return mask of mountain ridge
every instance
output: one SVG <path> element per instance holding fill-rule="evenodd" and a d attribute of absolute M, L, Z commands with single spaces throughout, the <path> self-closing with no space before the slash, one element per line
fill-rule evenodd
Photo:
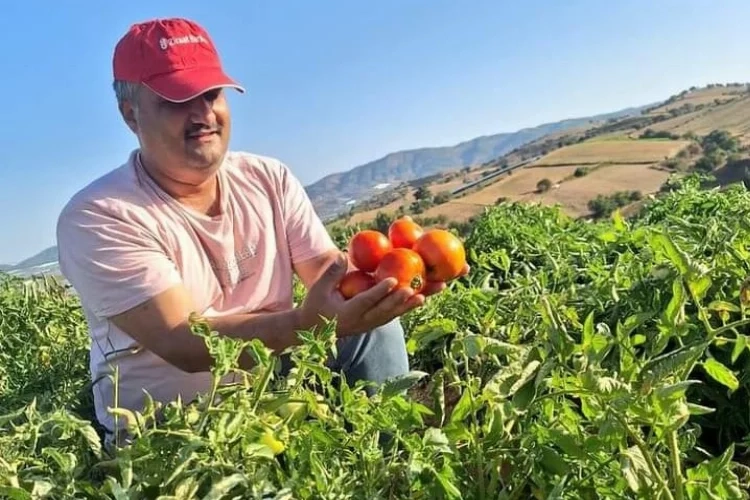
<path fill-rule="evenodd" d="M 576 117 L 545 123 L 532 127 L 526 127 L 516 131 L 482 135 L 447 146 L 432 146 L 394 151 L 372 161 L 341 172 L 329 174 L 304 187 L 320 217 L 326 219 L 336 215 L 352 200 L 360 201 L 378 191 L 380 185 L 408 181 L 458 168 L 487 162 L 510 152 L 517 147 L 547 135 L 595 122 L 621 118 L 638 114 L 652 104 L 625 108 L 617 111 L 588 116 Z"/>

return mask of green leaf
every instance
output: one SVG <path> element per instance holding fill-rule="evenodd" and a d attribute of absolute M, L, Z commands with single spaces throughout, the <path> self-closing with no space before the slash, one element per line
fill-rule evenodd
<path fill-rule="evenodd" d="M 670 261 L 677 268 L 681 275 L 687 275 L 691 267 L 689 258 L 674 242 L 664 229 L 664 233 L 654 235 L 652 238 L 652 245 L 662 250 Z"/>
<path fill-rule="evenodd" d="M 453 333 L 458 329 L 456 321 L 444 318 L 439 318 L 419 325 L 411 332 L 407 343 L 410 354 L 422 349 L 425 349 L 427 345 L 443 337 Z"/>
<path fill-rule="evenodd" d="M 549 429 L 550 437 L 553 443 L 561 449 L 565 454 L 573 457 L 582 459 L 586 457 L 586 452 L 579 446 L 578 441 L 580 438 L 558 429 Z"/>
<path fill-rule="evenodd" d="M 591 342 L 594 335 L 594 313 L 592 310 L 587 316 L 584 322 L 583 328 L 582 341 L 582 345 L 584 349 L 589 346 Z"/>
<path fill-rule="evenodd" d="M 440 472 L 431 467 L 438 481 L 447 497 L 448 498 L 456 498 L 458 499 L 463 498 L 461 492 L 453 483 L 452 471 L 447 464 Z"/>
<path fill-rule="evenodd" d="M 738 380 L 732 371 L 720 362 L 713 358 L 710 358 L 703 362 L 702 365 L 707 374 L 713 378 L 716 381 L 727 387 L 732 391 L 738 390 L 739 382 Z"/>
<path fill-rule="evenodd" d="M 711 286 L 712 282 L 709 275 L 704 275 L 698 278 L 693 278 L 691 277 L 688 281 L 688 285 L 690 288 L 691 292 L 695 295 L 696 299 L 700 301 L 704 298 L 706 293 Z"/>
<path fill-rule="evenodd" d="M 680 277 L 676 277 L 672 284 L 672 297 L 664 312 L 664 318 L 667 325 L 674 326 L 682 322 L 682 318 L 684 314 L 684 307 L 686 303 L 686 294 Z"/>
<path fill-rule="evenodd" d="M 687 405 L 691 415 L 702 415 L 709 414 L 715 412 L 715 409 L 711 408 L 701 405 L 693 403 L 688 402 Z"/>
<path fill-rule="evenodd" d="M 54 484 L 48 481 L 44 480 L 34 480 L 31 494 L 33 498 L 44 498 L 55 488 Z"/>
<path fill-rule="evenodd" d="M 607 230 L 600 232 L 597 236 L 601 241 L 609 243 L 617 241 L 618 237 L 618 235 L 615 231 L 611 230 Z"/>
<path fill-rule="evenodd" d="M 747 347 L 747 336 L 741 334 L 737 334 L 736 341 L 731 355 L 731 359 L 732 363 L 735 363 L 741 354 L 743 350 Z"/>
<path fill-rule="evenodd" d="M 450 422 L 455 423 L 461 421 L 465 418 L 471 413 L 473 405 L 473 400 L 470 389 L 465 389 L 461 397 L 451 413 Z"/>
<path fill-rule="evenodd" d="M 660 383 L 666 376 L 672 376 L 685 370 L 702 355 L 704 350 L 701 344 L 696 346 L 684 346 L 651 359 L 644 366 L 641 371 L 641 377 L 643 381 L 653 384 Z"/>
<path fill-rule="evenodd" d="M 23 489 L 14 487 L 8 487 L 0 486 L 0 495 L 2 495 L 0 498 L 6 498 L 10 500 L 33 500 L 34 498 L 30 493 Z"/>
<path fill-rule="evenodd" d="M 423 441 L 426 445 L 430 445 L 440 447 L 448 447 L 450 443 L 447 437 L 443 431 L 439 428 L 429 427 L 423 436 Z"/>
<path fill-rule="evenodd" d="M 621 470 L 626 481 L 631 490 L 637 493 L 644 486 L 648 488 L 652 483 L 650 477 L 647 463 L 640 450 L 637 446 L 633 446 L 621 452 L 620 459 Z"/>
<path fill-rule="evenodd" d="M 413 370 L 408 373 L 392 379 L 387 380 L 383 385 L 382 394 L 385 399 L 389 398 L 406 391 L 413 386 L 423 378 L 429 374 L 425 372 Z"/>
<path fill-rule="evenodd" d="M 545 445 L 541 447 L 542 456 L 541 458 L 540 465 L 549 471 L 550 473 L 562 476 L 569 472 L 569 466 L 555 449 Z"/>
<path fill-rule="evenodd" d="M 623 217 L 620 208 L 616 208 L 612 213 L 611 217 L 614 228 L 619 232 L 623 232 L 628 230 L 628 226 Z"/>
<path fill-rule="evenodd" d="M 525 384 L 533 379 L 536 371 L 541 364 L 539 360 L 533 360 L 524 367 L 523 371 L 517 380 L 513 384 L 508 391 L 507 395 L 512 395 L 522 388 Z"/>
<path fill-rule="evenodd" d="M 663 404 L 671 401 L 675 401 L 685 396 L 687 389 L 692 385 L 702 383 L 698 380 L 685 380 L 666 386 L 660 387 L 655 390 L 655 395 Z"/>
<path fill-rule="evenodd" d="M 739 307 L 732 303 L 720 300 L 714 300 L 708 304 L 707 309 L 715 311 L 721 311 L 736 312 L 738 313 L 742 311 Z"/>
<path fill-rule="evenodd" d="M 223 498 L 234 488 L 239 485 L 243 485 L 247 483 L 247 479 L 243 474 L 235 473 L 223 478 L 214 484 L 209 492 L 203 498 L 203 500 L 219 500 Z"/>

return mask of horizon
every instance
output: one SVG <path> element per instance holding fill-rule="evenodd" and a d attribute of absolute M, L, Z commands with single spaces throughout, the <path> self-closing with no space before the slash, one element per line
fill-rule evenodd
<path fill-rule="evenodd" d="M 6 190 L 0 201 L 0 219 L 9 237 L 0 248 L 0 263 L 13 265 L 54 245 L 55 216 L 75 191 L 122 163 L 137 143 L 118 115 L 111 87 L 111 51 L 130 23 L 153 17 L 184 16 L 200 22 L 214 39 L 227 72 L 247 88 L 246 94 L 229 93 L 233 124 L 230 148 L 277 157 L 286 163 L 305 186 L 400 151 L 451 146 L 480 137 L 512 132 L 553 122 L 608 113 L 661 101 L 692 86 L 750 81 L 750 61 L 743 50 L 750 38 L 742 26 L 750 5 L 734 0 L 711 6 L 697 0 L 651 3 L 641 0 L 618 6 L 583 0 L 566 4 L 497 5 L 489 0 L 460 4 L 445 1 L 404 3 L 393 0 L 361 7 L 334 0 L 322 6 L 293 2 L 271 6 L 230 3 L 221 10 L 202 4 L 131 2 L 127 17 L 111 6 L 92 3 L 76 6 L 12 4 L 0 24 L 0 41 L 15 50 L 7 55 L 6 71 L 13 76 L 0 82 L 9 118 L 2 127 Z"/>

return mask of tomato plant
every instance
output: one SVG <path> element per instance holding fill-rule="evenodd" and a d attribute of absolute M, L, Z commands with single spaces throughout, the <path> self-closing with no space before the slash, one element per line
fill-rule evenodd
<path fill-rule="evenodd" d="M 464 245 L 475 273 L 401 317 L 413 372 L 380 385 L 369 395 L 354 377 L 334 377 L 329 364 L 338 340 L 332 326 L 301 335 L 301 344 L 288 352 L 288 370 L 279 370 L 283 360 L 259 341 L 240 341 L 200 325 L 191 325 L 216 362 L 209 376 L 218 392 L 158 406 L 148 403 L 138 412 L 114 409 L 129 427 L 134 442 L 113 450 L 104 447 L 95 421 L 87 361 L 90 344 L 86 319 L 75 296 L 53 282 L 0 275 L 0 498 L 498 498 L 633 499 L 680 500 L 710 498 L 746 500 L 750 489 L 747 411 L 750 401 L 750 300 L 747 293 L 750 270 L 750 194 L 741 186 L 705 192 L 693 177 L 644 206 L 643 214 L 626 220 L 615 212 L 610 219 L 590 223 L 571 218 L 555 207 L 506 203 L 490 208 L 474 222 Z M 414 252 L 402 247 L 381 258 L 381 274 L 395 275 L 405 287 L 424 279 Z M 251 368 L 236 365 L 241 352 L 253 358 Z M 235 383 L 218 385 L 225 375 Z"/>
<path fill-rule="evenodd" d="M 395 288 L 407 287 L 412 289 L 417 293 L 423 289 L 426 282 L 425 267 L 424 263 L 419 255 L 412 250 L 405 248 L 396 248 L 384 256 L 375 272 L 375 280 L 379 282 L 391 277 L 396 278 L 398 282 Z"/>
<path fill-rule="evenodd" d="M 460 239 L 449 231 L 441 229 L 432 229 L 425 232 L 414 244 L 413 250 L 421 256 L 425 264 L 427 280 L 432 281 L 449 281 L 458 277 L 466 265 L 466 255 L 464 246 Z"/>
<path fill-rule="evenodd" d="M 424 231 L 422 227 L 407 216 L 404 216 L 391 223 L 388 230 L 388 236 L 394 248 L 407 248 L 412 249 L 414 244 Z"/>
<path fill-rule="evenodd" d="M 365 272 L 374 272 L 384 255 L 394 248 L 387 236 L 378 231 L 372 230 L 363 230 L 358 232 L 350 239 L 348 247 L 349 258 L 355 267 Z"/>
<path fill-rule="evenodd" d="M 338 287 L 345 300 L 351 298 L 375 285 L 376 281 L 372 274 L 357 269 L 348 272 L 341 280 Z"/>

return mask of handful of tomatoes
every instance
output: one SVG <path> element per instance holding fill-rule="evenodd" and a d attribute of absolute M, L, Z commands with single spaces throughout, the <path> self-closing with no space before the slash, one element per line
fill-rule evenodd
<path fill-rule="evenodd" d="M 466 256 L 464 246 L 460 239 L 447 230 L 439 229 L 431 229 L 425 230 L 407 215 L 396 220 L 390 225 L 387 236 L 381 232 L 373 230 L 363 230 L 355 234 L 348 243 L 349 259 L 357 269 L 347 273 L 339 284 L 339 290 L 346 300 L 372 287 L 378 282 L 392 277 L 397 279 L 398 283 L 394 288 L 407 287 L 419 294 L 428 282 L 448 282 L 460 276 L 466 265 Z"/>

